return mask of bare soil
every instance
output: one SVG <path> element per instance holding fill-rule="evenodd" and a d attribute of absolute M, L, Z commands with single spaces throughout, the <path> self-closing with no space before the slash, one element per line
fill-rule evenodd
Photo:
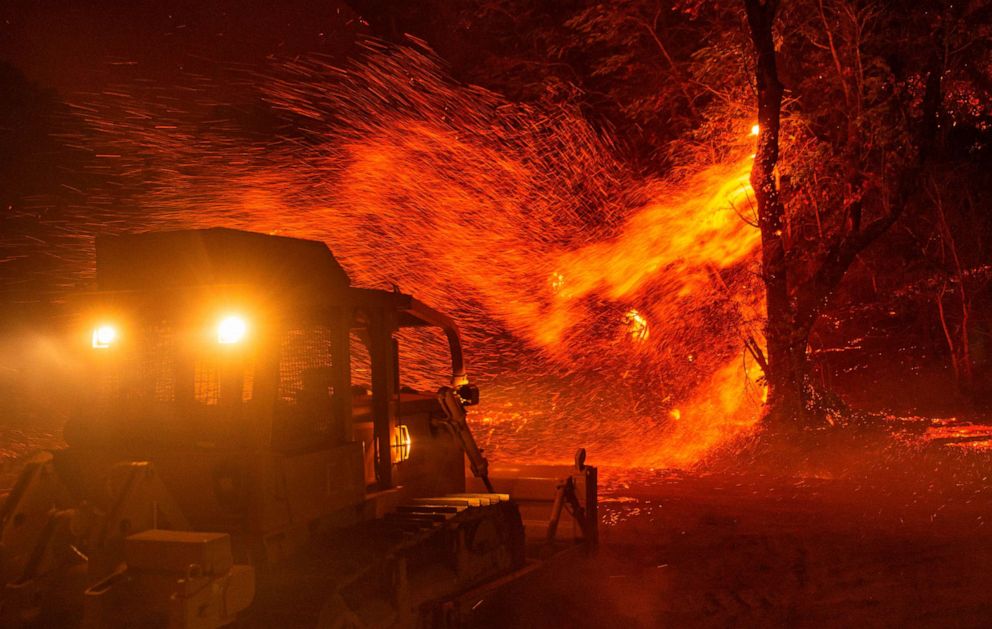
<path fill-rule="evenodd" d="M 988 627 L 992 620 L 992 461 L 986 455 L 935 446 L 887 458 L 884 469 L 851 478 L 776 476 L 765 472 L 685 474 L 604 470 L 602 546 L 595 556 L 559 562 L 481 603 L 473 620 L 477 627 L 896 627 Z"/>

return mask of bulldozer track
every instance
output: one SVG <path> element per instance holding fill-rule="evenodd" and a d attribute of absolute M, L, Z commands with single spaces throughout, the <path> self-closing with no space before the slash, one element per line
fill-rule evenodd
<path fill-rule="evenodd" d="M 523 528 L 517 507 L 506 494 L 453 494 L 431 498 L 414 499 L 379 518 L 316 540 L 304 559 L 259 575 L 269 583 L 258 589 L 269 593 L 264 600 L 257 600 L 240 625 L 248 627 L 270 627 L 275 622 L 284 627 L 312 627 L 385 626 L 416 627 L 457 626 L 457 621 L 443 604 L 484 581 L 512 571 L 524 564 Z"/>

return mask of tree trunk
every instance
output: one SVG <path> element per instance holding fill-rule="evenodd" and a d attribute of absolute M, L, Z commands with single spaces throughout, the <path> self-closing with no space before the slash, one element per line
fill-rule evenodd
<path fill-rule="evenodd" d="M 938 53 L 933 56 L 928 74 L 923 102 L 923 117 L 918 145 L 917 166 L 903 170 L 893 195 L 888 213 L 866 225 L 861 222 L 861 199 L 854 201 L 849 209 L 852 218 L 844 233 L 833 239 L 812 275 L 800 282 L 791 274 L 783 232 L 785 209 L 776 183 L 775 172 L 779 155 L 779 137 L 783 87 L 778 77 L 772 30 L 779 2 L 775 0 L 743 0 L 756 56 L 755 69 L 758 111 L 759 137 L 751 174 L 751 182 L 757 206 L 762 246 L 762 278 L 766 291 L 766 327 L 767 357 L 763 364 L 767 383 L 766 422 L 779 427 L 813 427 L 825 423 L 825 415 L 810 408 L 807 353 L 808 339 L 814 324 L 857 256 L 888 229 L 900 216 L 908 200 L 919 189 L 920 171 L 935 142 L 937 113 L 941 100 L 941 76 L 944 62 Z M 856 151 L 850 151 L 849 159 L 854 160 Z"/>
<path fill-rule="evenodd" d="M 784 429 L 801 428 L 812 420 L 808 410 L 807 381 L 808 370 L 807 353 L 808 335 L 794 332 L 790 334 L 774 334 L 767 340 L 769 371 L 766 378 L 768 389 L 764 421 L 775 428 Z"/>
<path fill-rule="evenodd" d="M 954 235 L 948 223 L 939 187 L 934 185 L 931 192 L 931 197 L 937 214 L 941 237 L 949 252 L 953 270 L 953 275 L 960 312 L 959 334 L 956 342 L 946 315 L 944 305 L 944 295 L 946 291 L 946 280 L 937 296 L 938 312 L 949 350 L 956 383 L 960 393 L 970 397 L 974 387 L 974 365 L 971 355 L 969 332 L 971 309 L 966 284 L 967 276 L 960 258 Z"/>
<path fill-rule="evenodd" d="M 783 425 L 805 423 L 806 395 L 806 348 L 810 326 L 797 326 L 795 309 L 789 293 L 788 270 L 783 233 L 785 211 L 775 180 L 775 169 L 778 162 L 780 118 L 783 87 L 778 78 L 772 29 L 778 4 L 776 0 L 745 0 L 745 7 L 757 58 L 755 67 L 758 104 L 758 145 L 751 173 L 751 185 L 755 195 L 762 246 L 762 277 L 766 292 L 766 316 L 765 335 L 767 347 L 766 381 L 768 389 L 766 404 L 766 420 L 772 423 Z"/>

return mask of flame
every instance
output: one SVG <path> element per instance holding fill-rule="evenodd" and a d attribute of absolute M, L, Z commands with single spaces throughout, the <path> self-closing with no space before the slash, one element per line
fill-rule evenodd
<path fill-rule="evenodd" d="M 753 253 L 760 240 L 760 233 L 737 214 L 748 202 L 750 159 L 742 159 L 730 165 L 713 166 L 677 184 L 653 182 L 650 193 L 659 200 L 644 207 L 627 223 L 620 237 L 610 241 L 593 243 L 563 254 L 557 265 L 569 269 L 569 292 L 560 295 L 553 308 L 572 312 L 552 315 L 553 326 L 546 327 L 536 340 L 547 345 L 559 344 L 567 333 L 567 327 L 575 318 L 574 303 L 593 294 L 601 294 L 613 300 L 622 300 L 639 291 L 649 282 L 655 284 L 654 292 L 675 298 L 666 302 L 659 300 L 654 305 L 655 313 L 662 311 L 665 319 L 678 318 L 677 300 L 706 292 L 710 286 L 712 270 L 730 267 L 741 262 Z M 660 276 L 663 286 L 656 285 Z"/>
<path fill-rule="evenodd" d="M 345 71 L 306 57 L 283 63 L 261 81 L 255 76 L 246 89 L 259 85 L 269 106 L 286 120 L 292 135 L 279 143 L 251 144 L 216 120 L 217 90 L 197 84 L 183 103 L 109 94 L 78 108 L 94 134 L 79 141 L 115 158 L 121 177 L 110 191 L 90 197 L 75 229 L 126 225 L 130 229 L 225 226 L 325 240 L 359 286 L 388 287 L 394 283 L 460 321 L 472 377 L 485 391 L 476 430 L 492 458 L 562 461 L 577 446 L 586 446 L 598 462 L 688 466 L 752 428 L 757 418 L 756 397 L 741 370 L 740 334 L 760 315 L 760 290 L 753 267 L 760 234 L 752 225 L 749 180 L 752 147 L 748 138 L 729 138 L 719 163 L 701 165 L 674 179 L 647 178 L 624 167 L 607 139 L 572 109 L 542 110 L 511 104 L 496 95 L 454 83 L 430 54 L 414 48 L 375 44 L 361 64 Z M 444 371 L 445 345 L 427 331 L 408 331 L 400 337 L 404 383 L 431 391 Z M 121 204 L 143 208 L 140 215 L 111 214 Z M 132 196 L 129 205 L 111 202 L 122 189 Z"/>
<path fill-rule="evenodd" d="M 679 409 L 673 409 L 671 417 L 675 420 L 667 425 L 654 447 L 638 449 L 630 464 L 641 467 L 662 468 L 684 468 L 696 464 L 717 448 L 749 434 L 760 411 L 764 389 L 757 386 L 752 376 L 739 358 L 729 362 L 712 375 L 696 394 Z"/>

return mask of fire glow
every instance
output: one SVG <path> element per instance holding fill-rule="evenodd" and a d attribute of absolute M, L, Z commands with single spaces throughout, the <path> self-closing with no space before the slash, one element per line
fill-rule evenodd
<path fill-rule="evenodd" d="M 754 142 L 745 129 L 719 160 L 672 179 L 647 179 L 624 168 L 610 142 L 572 110 L 545 111 L 508 103 L 492 93 L 455 84 L 431 55 L 416 48 L 373 45 L 361 64 L 346 72 L 306 57 L 281 65 L 259 83 L 268 106 L 285 118 L 293 136 L 275 146 L 247 145 L 223 124 L 199 125 L 218 105 L 209 86 L 197 86 L 185 107 L 113 94 L 79 110 L 96 134 L 85 141 L 116 157 L 124 188 L 144 213 L 126 220 L 129 229 L 225 226 L 325 240 L 359 286 L 381 287 L 393 284 L 457 318 L 465 333 L 470 373 L 483 389 L 483 404 L 474 418 L 490 458 L 548 460 L 581 444 L 601 462 L 654 467 L 687 466 L 754 428 L 761 401 L 739 340 L 760 320 L 759 290 L 753 266 L 760 233 L 751 224 L 748 179 Z M 441 342 L 400 338 L 405 363 L 404 384 L 425 389 L 436 387 L 444 362 Z"/>

